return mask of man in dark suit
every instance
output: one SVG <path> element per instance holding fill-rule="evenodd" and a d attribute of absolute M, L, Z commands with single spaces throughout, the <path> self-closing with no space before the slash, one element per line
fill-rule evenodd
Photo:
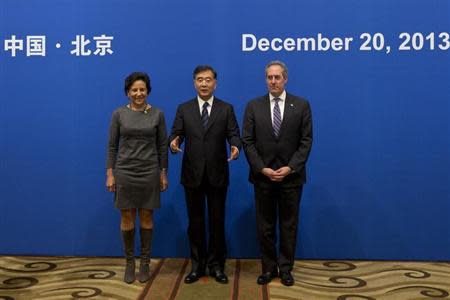
<path fill-rule="evenodd" d="M 266 80 L 269 93 L 253 100 L 248 103 L 244 115 L 242 139 L 245 153 L 250 166 L 249 180 L 254 186 L 258 235 L 262 259 L 262 273 L 257 280 L 257 284 L 266 284 L 279 275 L 282 283 L 287 286 L 294 285 L 294 279 L 291 273 L 294 263 L 299 209 L 303 183 L 306 181 L 305 165 L 309 155 L 312 143 L 312 121 L 310 107 L 308 101 L 285 92 L 285 85 L 288 79 L 287 68 L 285 64 L 279 61 L 274 61 L 265 66 Z M 277 217 L 279 224 L 280 248 L 278 257 L 276 246 L 276 227 Z"/>
<path fill-rule="evenodd" d="M 184 187 L 189 221 L 188 233 L 190 245 L 192 270 L 184 279 L 184 283 L 193 283 L 205 274 L 206 265 L 210 274 L 218 283 L 227 283 L 228 279 L 224 271 L 226 250 L 225 231 L 225 203 L 229 181 L 229 173 L 228 162 L 238 158 L 241 145 L 238 126 L 232 105 L 212 96 L 216 86 L 217 73 L 211 66 L 201 65 L 196 67 L 193 73 L 195 88 L 198 94 L 196 98 L 179 105 L 172 128 L 170 139 L 170 148 L 172 153 L 181 152 L 180 144 L 185 142 L 181 176 L 181 183 Z M 207 201 L 209 231 L 208 248 L 206 244 L 205 211 L 205 197 Z M 230 152 L 230 157 L 227 157 L 227 140 L 231 147 Z"/>

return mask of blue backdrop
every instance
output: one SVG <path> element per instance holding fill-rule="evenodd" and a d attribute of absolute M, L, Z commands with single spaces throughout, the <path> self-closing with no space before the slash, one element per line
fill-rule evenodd
<path fill-rule="evenodd" d="M 112 110 L 128 102 L 123 92 L 123 79 L 132 71 L 141 70 L 150 73 L 153 87 L 149 102 L 163 110 L 170 128 L 178 104 L 195 96 L 191 74 L 197 64 L 211 64 L 219 71 L 216 95 L 233 103 L 240 125 L 246 101 L 265 93 L 264 65 L 274 59 L 283 60 L 289 67 L 288 91 L 310 100 L 313 113 L 314 141 L 308 166 L 309 180 L 305 187 L 301 206 L 297 258 L 333 259 L 450 260 L 450 98 L 450 62 L 448 34 L 450 30 L 450 2 L 438 0 L 383 0 L 371 1 L 349 0 L 332 1 L 318 0 L 261 1 L 223 0 L 166 1 L 80 0 L 0 0 L 0 254 L 79 255 L 122 255 L 118 212 L 113 207 L 113 196 L 105 190 L 105 162 L 108 127 Z M 248 166 L 243 154 L 238 161 L 231 163 L 231 182 L 227 203 L 226 229 L 229 257 L 258 257 L 252 186 L 247 181 Z M 162 208 L 155 212 L 154 255 L 163 257 L 188 256 L 187 218 L 182 187 L 179 183 L 181 156 L 171 156 L 169 172 L 170 189 L 162 195 Z M 353 38 L 348 48 L 326 49 L 324 38 Z M 253 34 L 260 44 L 250 51 L 244 51 L 243 34 Z"/>

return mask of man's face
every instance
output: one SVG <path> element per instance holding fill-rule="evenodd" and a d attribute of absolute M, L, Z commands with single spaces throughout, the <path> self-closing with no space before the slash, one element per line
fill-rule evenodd
<path fill-rule="evenodd" d="M 200 98 L 204 100 L 208 100 L 212 95 L 214 91 L 216 88 L 216 80 L 212 71 L 211 70 L 207 70 L 205 71 L 200 72 L 195 76 L 194 83 L 195 89 L 196 89 Z"/>
<path fill-rule="evenodd" d="M 285 88 L 285 84 L 287 83 L 287 77 L 285 78 L 283 74 L 283 69 L 281 66 L 277 65 L 272 65 L 267 69 L 266 74 L 266 81 L 268 88 L 269 93 L 276 97 L 280 96 L 282 92 L 283 92 Z"/>

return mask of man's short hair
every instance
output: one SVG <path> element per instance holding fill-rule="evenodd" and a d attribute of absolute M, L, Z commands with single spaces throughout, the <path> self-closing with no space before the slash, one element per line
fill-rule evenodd
<path fill-rule="evenodd" d="M 285 79 L 288 77 L 288 69 L 286 65 L 281 61 L 277 60 L 276 60 L 268 63 L 265 68 L 265 73 L 267 76 L 267 72 L 268 68 L 274 65 L 277 65 L 283 68 L 282 74 Z"/>
<path fill-rule="evenodd" d="M 212 72 L 214 76 L 214 79 L 217 79 L 217 72 L 209 65 L 199 65 L 194 69 L 193 74 L 193 78 L 195 79 L 197 74 L 201 72 L 208 71 L 208 70 Z"/>

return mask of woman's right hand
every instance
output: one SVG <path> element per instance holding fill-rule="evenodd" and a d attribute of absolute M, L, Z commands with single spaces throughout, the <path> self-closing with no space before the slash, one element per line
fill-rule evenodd
<path fill-rule="evenodd" d="M 168 189 L 168 185 L 167 172 L 166 170 L 162 170 L 160 174 L 160 192 L 163 192 L 167 190 Z"/>
<path fill-rule="evenodd" d="M 106 186 L 109 192 L 115 192 L 116 188 L 115 181 L 115 179 L 113 175 L 107 175 L 106 184 Z"/>

